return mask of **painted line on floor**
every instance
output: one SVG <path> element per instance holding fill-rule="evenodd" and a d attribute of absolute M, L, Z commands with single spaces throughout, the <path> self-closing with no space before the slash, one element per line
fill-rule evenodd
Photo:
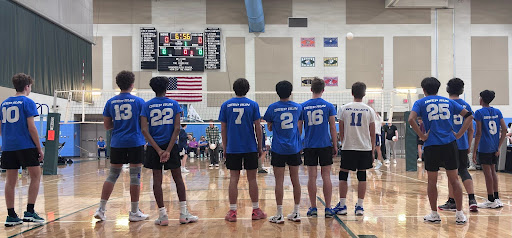
<path fill-rule="evenodd" d="M 336 215 L 335 214 L 334 219 L 338 221 L 338 222 L 352 238 L 358 238 L 358 236 L 353 233 L 349 227 L 348 229 L 348 226 Z M 317 198 L 324 206 L 326 205 L 324 201 L 321 198 L 317 196 Z"/>

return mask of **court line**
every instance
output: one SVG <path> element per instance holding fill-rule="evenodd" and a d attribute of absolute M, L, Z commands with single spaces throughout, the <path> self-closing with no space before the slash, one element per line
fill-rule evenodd
<path fill-rule="evenodd" d="M 358 238 L 358 236 L 356 236 L 346 224 L 335 214 L 334 217 L 334 219 L 338 221 L 338 222 L 347 232 L 352 238 Z M 326 205 L 324 201 L 318 196 L 317 195 L 317 199 L 325 206 Z"/>
<path fill-rule="evenodd" d="M 380 171 L 383 172 L 389 173 L 400 177 L 403 177 L 416 181 L 428 184 L 428 181 L 424 181 L 419 179 L 413 178 L 405 175 L 399 174 L 389 171 Z M 438 187 L 441 187 L 445 189 L 448 189 L 448 187 L 443 185 L 440 185 L 439 181 L 437 184 Z M 474 196 L 482 199 L 486 199 L 485 197 L 474 194 L 476 195 Z M 466 192 L 464 188 L 463 193 L 464 194 L 468 195 L 467 190 Z M 504 206 L 512 206 L 512 205 L 507 204 L 503 203 Z M 464 187 L 463 183 L 461 186 L 462 187 Z M 413 172 L 412 170 L 411 172 Z"/>

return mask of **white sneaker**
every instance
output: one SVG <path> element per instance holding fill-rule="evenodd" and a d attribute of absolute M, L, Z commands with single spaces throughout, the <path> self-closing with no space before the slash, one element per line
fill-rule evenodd
<path fill-rule="evenodd" d="M 149 217 L 150 216 L 143 213 L 140 210 L 135 213 L 129 212 L 129 221 L 132 222 L 142 221 L 148 219 Z"/>
<path fill-rule="evenodd" d="M 215 164 L 215 167 L 218 168 L 221 166 L 219 164 Z"/>
<path fill-rule="evenodd" d="M 373 169 L 377 170 L 381 168 L 382 164 L 382 162 L 378 161 L 376 164 L 375 168 Z"/>
<path fill-rule="evenodd" d="M 214 164 L 210 164 L 209 167 L 214 167 Z"/>
<path fill-rule="evenodd" d="M 94 215 L 94 218 L 98 219 L 102 221 L 105 221 L 106 220 L 105 211 L 106 210 L 100 210 L 102 209 L 98 208 Z"/>
<path fill-rule="evenodd" d="M 293 212 L 287 216 L 287 219 L 295 222 L 299 222 L 301 221 L 301 217 L 299 212 Z"/>
<path fill-rule="evenodd" d="M 394 164 L 397 164 L 397 160 L 395 158 L 393 161 Z"/>
<path fill-rule="evenodd" d="M 167 214 L 163 215 L 160 215 L 158 219 L 156 219 L 154 223 L 157 225 L 164 226 L 168 226 L 169 222 Z"/>
<path fill-rule="evenodd" d="M 279 224 L 284 224 L 285 220 L 282 214 L 274 216 L 272 216 L 269 218 L 269 222 Z"/>
<path fill-rule="evenodd" d="M 183 224 L 191 223 L 196 222 L 198 221 L 198 217 L 196 216 L 191 215 L 190 213 L 185 214 L 181 214 L 180 212 L 180 223 Z"/>
<path fill-rule="evenodd" d="M 476 169 L 475 165 L 471 165 L 470 167 L 469 165 L 468 171 L 476 171 Z"/>
<path fill-rule="evenodd" d="M 440 218 L 439 214 L 435 213 L 436 214 L 432 213 L 427 214 L 429 215 L 424 216 L 424 220 L 425 222 L 436 223 L 436 224 L 441 222 L 441 218 Z"/>
<path fill-rule="evenodd" d="M 500 199 L 495 199 L 495 203 L 497 204 L 497 208 L 500 208 L 504 206 Z"/>
<path fill-rule="evenodd" d="M 390 163 L 390 160 L 388 159 L 387 159 L 383 162 L 387 165 L 391 164 Z"/>
<path fill-rule="evenodd" d="M 457 212 L 455 218 L 456 216 L 456 224 L 458 225 L 462 225 L 466 223 L 467 221 L 467 219 L 463 212 Z"/>
<path fill-rule="evenodd" d="M 181 170 L 182 173 L 189 173 L 190 171 L 184 167 L 182 167 Z"/>
<path fill-rule="evenodd" d="M 496 200 L 493 202 L 492 202 L 488 200 L 485 201 L 485 202 L 477 204 L 478 208 L 490 208 L 492 209 L 499 208 L 499 206 L 496 202 Z"/>
<path fill-rule="evenodd" d="M 422 158 L 418 158 L 417 161 L 420 162 L 422 161 Z"/>

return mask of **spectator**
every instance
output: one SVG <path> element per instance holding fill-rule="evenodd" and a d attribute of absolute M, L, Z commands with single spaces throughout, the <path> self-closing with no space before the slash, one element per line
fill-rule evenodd
<path fill-rule="evenodd" d="M 104 141 L 102 136 L 100 136 L 97 143 L 98 152 L 97 150 L 98 158 L 99 160 L 101 153 L 99 152 L 104 151 L 105 153 L 105 157 L 108 157 L 107 152 L 106 145 L 105 141 Z"/>
<path fill-rule="evenodd" d="M 205 151 L 208 145 L 208 142 L 207 142 L 205 137 L 201 135 L 199 143 L 200 157 L 205 157 Z"/>
<path fill-rule="evenodd" d="M 194 136 L 190 142 L 189 140 L 189 147 L 188 152 L 191 153 L 189 152 L 194 152 L 194 156 L 191 157 L 193 157 L 198 156 L 199 152 L 199 142 L 197 142 L 195 137 Z"/>
<path fill-rule="evenodd" d="M 390 122 L 389 123 L 388 127 L 387 125 L 386 136 L 386 145 L 387 159 L 384 163 L 389 164 L 391 157 L 391 153 L 393 153 L 393 161 L 395 165 L 397 163 L 396 158 L 396 151 L 395 149 L 396 141 L 398 141 L 398 131 L 397 127 Z"/>
<path fill-rule="evenodd" d="M 210 160 L 211 162 L 210 167 L 219 167 L 219 151 L 220 145 L 219 147 L 220 133 L 219 128 L 217 127 L 213 124 L 213 120 L 210 120 L 210 125 L 206 129 L 206 138 L 209 144 L 209 150 Z"/>
<path fill-rule="evenodd" d="M 186 124 L 181 124 L 182 129 L 180 130 L 178 142 L 178 148 L 181 158 L 182 156 L 181 165 L 182 163 L 181 168 L 182 173 L 187 173 L 190 171 L 184 166 L 186 165 L 186 161 L 188 157 L 187 152 L 187 140 L 188 136 L 185 130 L 186 130 L 187 126 Z"/>

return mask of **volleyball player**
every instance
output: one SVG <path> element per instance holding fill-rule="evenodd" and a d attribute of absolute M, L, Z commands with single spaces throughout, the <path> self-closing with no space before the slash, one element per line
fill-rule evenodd
<path fill-rule="evenodd" d="M 258 164 L 258 158 L 262 151 L 262 133 L 261 129 L 259 107 L 257 103 L 245 97 L 250 88 L 248 80 L 239 77 L 233 84 L 233 90 L 235 91 L 236 97 L 230 99 L 222 104 L 219 117 L 221 124 L 222 143 L 225 151 L 224 156 L 226 160 L 226 166 L 230 171 L 229 197 L 230 209 L 226 215 L 225 220 L 232 222 L 237 221 L 237 209 L 238 183 L 240 175 L 240 171 L 244 168 L 247 172 L 247 178 L 249 186 L 249 192 L 252 202 L 253 209 L 252 216 L 253 220 L 265 219 L 268 216 L 259 208 L 258 195 L 258 187 L 256 179 Z"/>
<path fill-rule="evenodd" d="M 280 99 L 280 101 L 274 103 L 269 106 L 264 116 L 264 120 L 268 122 L 268 130 L 273 131 L 272 152 L 272 156 L 271 163 L 273 168 L 276 184 L 275 191 L 277 207 L 277 211 L 275 216 L 270 217 L 269 222 L 281 224 L 284 223 L 283 208 L 283 195 L 284 191 L 283 187 L 285 168 L 287 163 L 289 168 L 291 181 L 293 186 L 294 202 L 294 211 L 286 217 L 290 220 L 300 222 L 301 219 L 299 211 L 300 206 L 301 188 L 299 178 L 299 167 L 302 163 L 300 151 L 301 149 L 302 119 L 301 115 L 302 111 L 302 106 L 290 100 L 290 96 L 292 92 L 293 88 L 292 84 L 288 81 L 281 81 L 276 84 L 276 91 Z"/>
<path fill-rule="evenodd" d="M 31 222 L 42 223 L 46 221 L 34 211 L 35 204 L 39 190 L 41 173 L 40 162 L 42 162 L 44 157 L 34 119 L 39 116 L 35 102 L 27 97 L 30 93 L 32 88 L 33 80 L 29 75 L 20 73 L 13 76 L 12 81 L 16 94 L 2 102 L 0 115 L 1 125 L 2 146 L 1 167 L 6 170 L 5 194 L 5 198 L 8 215 L 6 219 L 5 226 L 10 227 L 18 225 L 24 222 Z M 15 189 L 18 178 L 18 171 L 22 167 L 26 167 L 30 176 L 30 184 L 28 190 L 28 200 L 27 209 L 24 213 L 23 219 L 19 218 L 14 209 L 15 195 Z"/>
<path fill-rule="evenodd" d="M 313 98 L 303 103 L 302 117 L 305 121 L 304 126 L 305 133 L 304 144 L 304 163 L 308 168 L 308 190 L 311 206 L 307 213 L 308 217 L 317 217 L 316 195 L 317 189 L 316 183 L 317 175 L 317 166 L 321 165 L 321 174 L 323 181 L 323 190 L 325 201 L 325 218 L 331 218 L 336 214 L 331 207 L 332 189 L 332 183 L 330 177 L 330 173 L 333 162 L 333 158 L 337 153 L 337 133 L 335 123 L 336 110 L 332 104 L 321 98 L 324 91 L 325 85 L 324 80 L 315 77 L 312 81 L 311 90 L 313 94 Z"/>
<path fill-rule="evenodd" d="M 466 131 L 461 138 L 457 139 L 458 153 L 459 162 L 458 169 L 458 173 L 468 194 L 469 202 L 469 208 L 471 212 L 478 212 L 477 204 L 474 193 L 473 181 L 471 176 L 468 171 L 468 151 L 473 139 L 473 127 L 469 126 L 467 133 Z M 462 107 L 470 112 L 472 112 L 470 105 L 459 97 L 464 91 L 464 82 L 458 78 L 452 78 L 447 84 L 447 91 L 449 95 L 449 98 L 459 103 Z M 449 193 L 449 199 L 445 204 L 438 207 L 441 210 L 455 210 L 456 208 L 453 190 L 450 183 L 448 183 Z M 460 131 L 465 119 L 459 115 L 452 115 L 453 119 L 453 131 Z"/>
<path fill-rule="evenodd" d="M 500 148 L 506 138 L 507 128 L 500 110 L 490 106 L 490 104 L 495 97 L 495 91 L 485 90 L 480 93 L 480 105 L 483 107 L 475 112 L 476 130 L 475 142 L 473 151 L 477 151 L 479 153 L 473 153 L 473 160 L 476 164 L 476 158 L 477 154 L 484 173 L 486 183 L 488 198 L 485 202 L 478 204 L 478 207 L 483 208 L 498 208 L 503 207 L 503 203 L 499 200 L 498 185 L 498 178 L 496 172 L 496 167 L 500 153 Z"/>
<path fill-rule="evenodd" d="M 159 211 L 159 217 L 155 220 L 155 224 L 165 226 L 169 223 L 166 209 L 164 205 L 162 186 L 163 175 L 161 169 L 170 170 L 173 178 L 176 184 L 180 207 L 180 223 L 184 224 L 197 221 L 198 217 L 190 214 L 187 208 L 185 184 L 184 184 L 180 168 L 181 165 L 179 152 L 177 144 L 177 138 L 180 131 L 180 117 L 182 110 L 178 103 L 174 100 L 164 97 L 170 80 L 166 77 L 155 77 L 150 80 L 151 89 L 156 93 L 156 97 L 145 103 L 142 109 L 141 116 L 142 133 L 149 143 L 144 164 L 144 167 L 153 170 L 153 190 L 155 198 Z"/>
<path fill-rule="evenodd" d="M 411 126 L 421 140 L 425 141 L 424 156 L 425 169 L 427 170 L 428 182 L 428 189 L 427 191 L 430 203 L 431 213 L 424 217 L 424 222 L 438 223 L 442 220 L 437 212 L 437 181 L 439 168 L 444 167 L 453 190 L 456 207 L 456 224 L 465 224 L 467 219 L 462 210 L 463 206 L 462 201 L 462 189 L 457 177 L 458 161 L 459 152 L 457 146 L 456 139 L 461 138 L 471 124 L 473 117 L 471 112 L 465 109 L 458 103 L 452 100 L 437 95 L 441 83 L 435 77 L 429 77 L 422 80 L 421 84 L 425 97 L 415 102 L 408 120 Z M 452 115 L 460 115 L 465 119 L 462 128 L 455 134 L 452 127 Z M 416 121 L 418 116 L 422 117 L 427 133 L 422 133 Z"/>
<path fill-rule="evenodd" d="M 103 185 L 99 209 L 95 212 L 94 217 L 102 221 L 106 220 L 105 212 L 106 210 L 106 204 L 114 188 L 114 186 L 122 170 L 123 164 L 130 164 L 129 171 L 130 177 L 131 210 L 129 213 L 129 221 L 139 221 L 146 220 L 149 216 L 140 211 L 139 206 L 140 184 L 141 167 L 144 154 L 145 139 L 141 132 L 140 117 L 141 111 L 144 104 L 144 100 L 131 94 L 134 86 L 135 77 L 133 73 L 129 71 L 122 71 L 116 75 L 116 83 L 121 90 L 120 94 L 115 96 L 108 100 L 105 106 L 103 114 L 104 120 L 104 126 L 106 130 L 112 130 L 110 158 L 111 168 L 108 176 Z"/>

